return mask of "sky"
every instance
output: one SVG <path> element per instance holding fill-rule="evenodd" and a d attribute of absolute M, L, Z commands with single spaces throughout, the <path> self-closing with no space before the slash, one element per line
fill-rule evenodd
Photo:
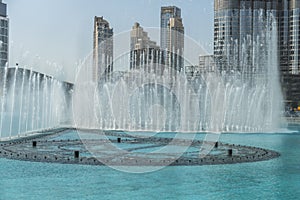
<path fill-rule="evenodd" d="M 183 22 L 185 29 L 185 35 L 191 38 L 205 49 L 208 53 L 212 53 L 213 31 L 213 0 L 3 0 L 7 5 L 10 24 L 9 30 L 10 50 L 10 65 L 17 63 L 21 66 L 30 66 L 41 65 L 40 71 L 52 74 L 60 70 L 62 79 L 73 81 L 77 65 L 87 56 L 91 53 L 93 44 L 93 22 L 94 16 L 102 16 L 109 21 L 110 25 L 114 30 L 114 36 L 130 30 L 135 22 L 139 22 L 142 27 L 154 27 L 156 28 L 160 26 L 160 7 L 163 6 L 175 5 L 181 8 Z M 159 45 L 159 40 L 155 40 Z"/>

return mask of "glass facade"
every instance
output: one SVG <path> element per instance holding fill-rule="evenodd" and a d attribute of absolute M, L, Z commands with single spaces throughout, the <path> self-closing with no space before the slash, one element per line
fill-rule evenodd
<path fill-rule="evenodd" d="M 239 57 L 238 52 L 237 45 L 236 45 L 239 41 L 239 10 L 235 9 L 230 10 L 223 10 L 219 12 L 215 13 L 214 30 L 214 54 L 220 70 L 224 70 L 226 69 L 230 70 L 234 70 L 238 68 L 238 64 L 237 62 Z"/>
<path fill-rule="evenodd" d="M 300 34 L 299 35 L 300 28 L 299 30 L 300 23 L 300 9 L 298 8 L 296 9 L 292 9 L 290 12 L 290 43 L 289 68 L 291 74 L 299 74 L 300 70 L 299 65 L 299 58 Z"/>
<path fill-rule="evenodd" d="M 183 70 L 184 64 L 183 54 L 184 48 L 184 28 L 181 16 L 181 9 L 175 6 L 169 6 L 167 7 L 162 7 L 161 10 L 161 19 L 160 42 L 160 46 L 163 51 L 163 58 L 166 60 L 162 63 L 164 63 L 179 71 Z"/>
<path fill-rule="evenodd" d="M 238 70 L 247 76 L 265 69 L 261 66 L 255 66 L 256 59 L 263 59 L 263 52 L 259 47 L 265 44 L 257 44 L 264 40 L 266 30 L 272 22 L 269 16 L 272 15 L 276 22 L 277 28 L 277 39 L 278 55 L 281 74 L 281 80 L 284 93 L 286 97 L 286 101 L 294 103 L 300 100 L 300 92 L 298 91 L 300 87 L 300 64 L 299 60 L 300 36 L 300 0 L 214 0 L 214 52 L 216 67 L 222 71 L 234 71 Z M 240 66 L 246 66 L 246 69 Z"/>
<path fill-rule="evenodd" d="M 241 71 L 246 74 L 250 74 L 258 70 L 253 64 L 253 56 L 255 53 L 254 45 L 263 39 L 268 23 L 267 17 L 271 13 L 275 16 L 277 16 L 277 1 L 261 1 L 239 0 L 241 1 L 233 0 L 215 0 L 214 36 L 214 54 L 218 68 L 222 71 L 230 71 L 235 70 Z M 247 66 L 251 68 L 243 68 L 240 66 Z"/>
<path fill-rule="evenodd" d="M 167 7 L 162 7 L 161 10 L 161 29 L 160 44 L 161 48 L 165 50 L 166 48 L 167 50 L 169 41 L 168 37 L 168 30 L 170 18 L 181 18 L 181 9 L 177 7 L 173 6 L 169 6 Z"/>
<path fill-rule="evenodd" d="M 293 108 L 299 106 L 300 98 L 300 64 L 299 60 L 300 56 L 299 57 L 300 52 L 299 47 L 300 49 L 300 33 L 299 35 L 300 27 L 300 0 L 291 0 L 289 3 L 289 14 L 288 12 L 289 20 L 289 53 L 287 72 L 284 77 L 284 78 L 286 85 L 286 92 L 288 97 L 291 97 L 288 99 L 291 103 Z"/>
<path fill-rule="evenodd" d="M 0 1 L 0 67 L 4 67 L 8 65 L 8 49 L 9 39 L 8 34 L 9 36 L 9 22 L 7 17 L 6 8 L 6 4 L 2 3 L 2 1 Z"/>

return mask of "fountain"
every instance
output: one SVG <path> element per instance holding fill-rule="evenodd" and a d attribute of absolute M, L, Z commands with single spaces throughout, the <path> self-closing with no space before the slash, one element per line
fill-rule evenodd
<path fill-rule="evenodd" d="M 1 83 L 2 86 L 1 91 L 0 129 L 0 138 L 12 138 L 18 136 L 26 135 L 26 133 L 42 129 L 52 128 L 58 126 L 68 118 L 67 112 L 68 104 L 68 96 L 66 95 L 66 91 L 70 90 L 70 85 L 61 82 L 49 76 L 30 70 L 17 67 L 11 68 L 6 67 L 0 69 Z"/>
<path fill-rule="evenodd" d="M 266 21 L 266 30 L 253 37 L 245 37 L 241 46 L 232 46 L 237 54 L 229 71 L 212 71 L 189 77 L 184 71 L 177 70 L 163 61 L 165 50 L 146 50 L 135 56 L 136 61 L 133 67 L 129 65 L 130 52 L 121 54 L 115 60 L 106 57 L 105 60 L 114 60 L 107 66 L 102 66 L 103 74 L 95 81 L 93 74 L 94 70 L 93 53 L 82 63 L 74 85 L 61 82 L 52 77 L 30 70 L 19 68 L 1 68 L 0 73 L 1 80 L 0 103 L 1 107 L 0 128 L 0 138 L 10 138 L 10 142 L 1 142 L 0 157 L 33 161 L 84 164 L 108 165 L 116 169 L 129 172 L 150 172 L 168 165 L 190 165 L 223 164 L 266 160 L 278 157 L 279 153 L 265 149 L 224 143 L 220 142 L 215 146 L 221 132 L 254 133 L 276 132 L 280 127 L 281 111 L 283 99 L 280 91 L 277 55 L 277 33 L 275 21 L 270 15 Z M 43 134 L 21 139 L 13 137 L 26 135 L 31 131 Z M 71 128 L 65 129 L 63 122 L 72 118 Z M 172 61 L 179 59 L 175 52 L 169 55 Z M 199 132 L 207 133 L 202 141 L 197 137 Z M 113 65 L 114 71 L 104 69 Z M 249 61 L 249 50 L 254 57 Z M 190 64 L 189 60 L 185 58 L 185 64 Z M 51 129 L 44 132 L 40 130 Z M 26 151 L 21 153 L 20 149 Z M 72 103 L 72 108 L 68 106 Z"/>
<path fill-rule="evenodd" d="M 74 126 L 78 128 L 108 130 L 163 132 L 261 132 L 274 132 L 280 128 L 282 104 L 283 100 L 279 83 L 277 51 L 277 35 L 276 22 L 270 15 L 266 21 L 266 31 L 261 31 L 254 37 L 245 37 L 239 53 L 240 60 L 233 61 L 237 66 L 232 66 L 233 71 L 204 73 L 198 76 L 189 77 L 167 65 L 162 64 L 160 52 L 155 61 L 150 59 L 146 52 L 141 53 L 137 65 L 126 71 L 117 71 L 117 66 L 128 66 L 129 53 L 125 54 L 114 60 L 114 72 L 107 74 L 103 74 L 103 78 L 97 81 L 92 80 L 92 55 L 86 59 L 76 80 L 73 98 L 73 108 Z M 249 50 L 253 55 L 253 59 L 249 63 Z M 158 53 L 153 51 L 151 55 Z"/>
<path fill-rule="evenodd" d="M 139 63 L 129 69 L 128 54 L 124 54 L 113 61 L 114 72 L 104 73 L 99 80 L 93 81 L 92 75 L 93 69 L 93 56 L 88 57 L 82 65 L 74 87 L 72 110 L 70 106 L 70 87 L 52 77 L 30 70 L 19 68 L 1 68 L 0 73 L 0 138 L 17 136 L 33 130 L 55 127 L 70 117 L 73 112 L 74 127 L 87 129 L 165 132 L 263 132 L 276 131 L 280 126 L 282 97 L 279 82 L 277 54 L 277 36 L 276 23 L 271 16 L 265 18 L 267 31 L 262 31 L 254 37 L 245 37 L 240 49 L 234 46 L 237 42 L 233 40 L 233 49 L 239 54 L 233 61 L 232 71 L 204 73 L 200 75 L 189 77 L 182 71 L 178 71 L 171 67 L 163 64 L 162 58 L 163 50 L 151 54 L 157 54 L 155 59 L 151 59 L 145 52 L 141 53 L 138 59 Z M 254 58 L 249 63 L 248 54 L 250 49 Z M 175 60 L 177 51 L 170 59 Z M 118 66 L 122 66 L 123 70 L 118 71 Z M 189 60 L 185 60 L 185 64 L 189 64 Z M 113 60 L 111 57 L 106 60 Z"/>
<path fill-rule="evenodd" d="M 135 62 L 129 62 L 127 58 L 133 58 L 129 51 L 122 54 L 108 65 L 113 67 L 115 72 L 108 72 L 102 64 L 102 73 L 98 80 L 93 80 L 93 54 L 84 60 L 75 82 L 72 108 L 74 124 L 83 146 L 101 164 L 105 164 L 117 170 L 136 173 L 154 171 L 171 164 L 183 163 L 184 165 L 209 159 L 214 156 L 215 146 L 222 132 L 249 133 L 262 133 L 279 131 L 281 127 L 281 115 L 283 99 L 279 82 L 277 51 L 277 33 L 276 22 L 271 15 L 265 21 L 265 29 L 253 36 L 247 36 L 241 41 L 242 45 L 234 46 L 239 43 L 233 40 L 233 49 L 238 53 L 232 61 L 235 65 L 228 67 L 232 70 L 222 71 L 217 70 L 190 76 L 186 75 L 184 71 L 178 71 L 171 66 L 164 63 L 163 56 L 164 49 L 143 51 L 139 54 L 134 55 Z M 196 160 L 191 159 L 189 151 L 193 145 L 193 141 L 200 145 L 196 151 L 197 156 Z M 272 154 L 265 153 L 264 156 L 258 155 L 245 156 L 248 161 L 255 161 L 256 156 L 261 158 Z M 129 144 L 133 146 L 138 145 L 141 140 L 143 145 L 140 149 L 149 149 L 145 151 L 134 151 L 138 148 L 128 148 Z M 206 133 L 203 140 L 197 142 L 197 133 Z M 236 162 L 243 162 L 243 158 L 233 157 L 228 160 Z M 125 142 L 116 142 L 116 136 L 125 138 Z M 155 140 L 166 141 L 163 145 L 155 144 Z M 172 134 L 171 138 L 161 138 L 163 134 Z M 223 162 L 219 155 L 211 160 Z M 175 52 L 171 54 L 173 62 L 177 57 Z M 188 59 L 185 55 L 185 65 L 191 65 Z M 148 168 L 130 167 L 129 166 L 141 166 L 148 166 Z M 269 159 L 279 156 L 276 152 Z M 228 147 L 228 152 L 232 156 L 232 149 Z M 236 151 L 240 153 L 241 149 L 238 145 Z M 136 138 L 131 141 L 128 137 Z M 219 62 L 215 62 L 218 69 Z M 104 60 L 113 60 L 111 57 Z M 129 63 L 135 64 L 129 67 Z M 154 146 L 159 148 L 150 148 Z"/>

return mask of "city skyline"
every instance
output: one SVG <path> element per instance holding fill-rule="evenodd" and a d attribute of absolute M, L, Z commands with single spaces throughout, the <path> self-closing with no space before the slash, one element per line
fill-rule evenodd
<path fill-rule="evenodd" d="M 103 7 L 104 1 L 89 1 L 89 3 L 77 1 L 60 1 L 42 2 L 31 0 L 26 1 L 24 0 L 11 0 L 8 4 L 8 16 L 10 20 L 10 45 L 11 49 L 10 62 L 10 66 L 18 62 L 21 64 L 35 63 L 37 58 L 44 62 L 48 60 L 62 66 L 65 73 L 65 79 L 70 80 L 74 80 L 75 68 L 74 64 L 83 59 L 90 54 L 92 50 L 93 20 L 94 16 L 102 16 L 110 22 L 110 26 L 114 29 L 114 34 L 119 34 L 125 31 L 130 31 L 133 23 L 138 22 L 142 24 L 144 28 L 151 27 L 160 27 L 160 7 L 172 5 L 181 7 L 183 21 L 185 28 L 185 34 L 193 39 L 206 49 L 210 53 L 212 52 L 213 24 L 213 2 L 208 0 L 202 1 L 190 1 L 186 2 L 180 1 L 148 1 L 146 0 L 137 2 L 133 4 L 126 1 L 119 2 L 113 1 L 105 2 Z M 153 38 L 155 42 L 159 43 L 159 39 Z M 72 5 L 72 10 L 67 6 Z M 51 12 L 55 9 L 55 15 Z"/>

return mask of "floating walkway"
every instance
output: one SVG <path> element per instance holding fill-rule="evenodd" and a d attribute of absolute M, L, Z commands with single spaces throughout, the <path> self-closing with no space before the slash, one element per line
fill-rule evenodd
<path fill-rule="evenodd" d="M 92 131 L 98 137 L 83 139 L 78 137 L 76 129 L 62 128 L 42 133 L 38 135 L 6 141 L 0 142 L 0 157 L 9 159 L 38 162 L 58 163 L 67 164 L 100 165 L 131 166 L 157 166 L 168 165 L 175 166 L 206 165 L 228 164 L 263 161 L 275 158 L 281 156 L 278 152 L 262 148 L 217 142 L 208 155 L 201 158 L 199 149 L 202 147 L 204 141 L 195 139 L 192 141 L 163 137 L 139 138 L 119 132 L 109 131 L 105 132 L 101 131 Z M 172 143 L 173 146 L 183 147 L 189 145 L 187 150 L 181 155 L 177 157 L 176 153 L 158 153 L 154 150 L 161 148 Z M 110 149 L 112 145 L 116 146 L 116 149 Z M 125 151 L 120 151 L 121 147 Z"/>

